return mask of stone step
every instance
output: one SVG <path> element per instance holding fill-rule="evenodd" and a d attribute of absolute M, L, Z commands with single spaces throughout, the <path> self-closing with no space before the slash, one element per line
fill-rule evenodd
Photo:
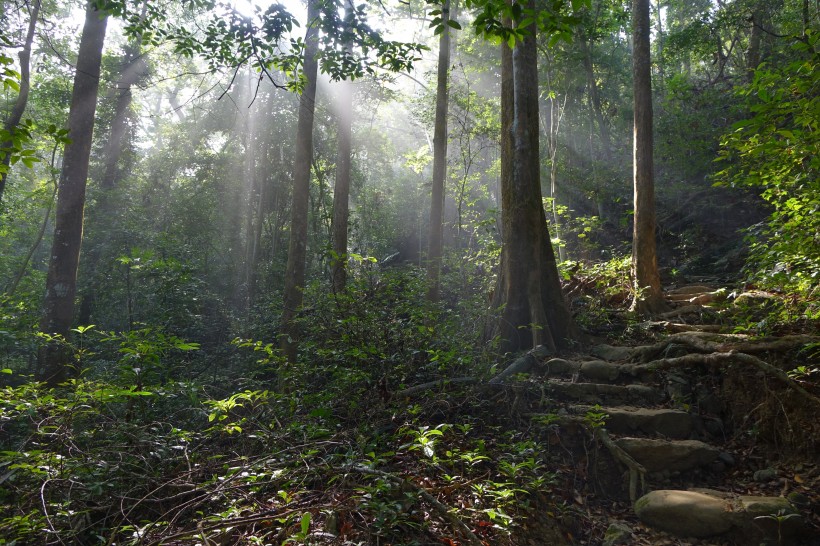
<path fill-rule="evenodd" d="M 629 437 L 617 438 L 614 443 L 629 454 L 649 472 L 684 472 L 711 464 L 721 456 L 721 452 L 718 448 L 697 440 L 672 440 Z"/>
<path fill-rule="evenodd" d="M 613 405 L 624 404 L 635 404 L 643 406 L 655 405 L 662 401 L 663 395 L 655 388 L 643 384 L 616 385 L 604 383 L 592 383 L 572 382 L 550 379 L 546 385 L 547 391 L 561 399 L 569 399 L 591 404 L 609 404 Z"/>
<path fill-rule="evenodd" d="M 719 535 L 732 539 L 739 544 L 758 544 L 765 540 L 787 545 L 808 531 L 804 515 L 784 497 L 738 496 L 727 493 L 705 489 L 687 490 L 655 490 L 635 501 L 634 509 L 637 516 L 647 526 L 681 537 L 705 538 Z"/>
<path fill-rule="evenodd" d="M 597 408 L 579 405 L 570 408 L 575 414 L 584 414 L 591 411 L 599 413 L 606 413 L 605 426 L 609 432 L 620 435 L 644 434 L 651 437 L 659 437 L 678 440 L 689 439 L 695 429 L 693 416 L 686 412 L 672 409 L 645 408 L 628 406 L 620 406 Z"/>

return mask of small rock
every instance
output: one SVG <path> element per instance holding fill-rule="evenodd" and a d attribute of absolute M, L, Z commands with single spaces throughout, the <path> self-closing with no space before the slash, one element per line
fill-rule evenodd
<path fill-rule="evenodd" d="M 630 543 L 632 535 L 632 528 L 624 522 L 614 522 L 607 527 L 602 545 L 605 546 L 616 546 Z"/>
<path fill-rule="evenodd" d="M 727 452 L 721 452 L 718 456 L 719 459 L 727 465 L 730 466 L 734 466 L 736 463 L 736 461 L 732 454 L 731 454 Z"/>
<path fill-rule="evenodd" d="M 756 471 L 753 476 L 753 479 L 758 482 L 768 482 L 773 480 L 777 478 L 777 471 L 772 468 L 769 468 Z"/>
<path fill-rule="evenodd" d="M 648 526 L 682 537 L 706 537 L 721 534 L 730 530 L 732 526 L 730 507 L 727 501 L 705 494 L 691 491 L 669 490 L 657 490 L 645 495 L 635 502 L 635 512 L 639 519 Z"/>

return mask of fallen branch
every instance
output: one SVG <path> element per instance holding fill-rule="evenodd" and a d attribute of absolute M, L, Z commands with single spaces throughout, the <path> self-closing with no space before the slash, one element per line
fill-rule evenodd
<path fill-rule="evenodd" d="M 392 482 L 400 487 L 412 490 L 427 502 L 457 529 L 461 531 L 466 543 L 475 546 L 484 546 L 484 542 L 476 535 L 472 531 L 467 525 L 452 512 L 450 508 L 439 501 L 424 489 L 403 478 L 390 473 L 358 465 L 350 465 L 345 469 L 368 475 L 378 476 Z"/>

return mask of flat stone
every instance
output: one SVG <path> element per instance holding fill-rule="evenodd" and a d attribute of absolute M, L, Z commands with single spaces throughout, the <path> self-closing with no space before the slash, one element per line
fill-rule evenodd
<path fill-rule="evenodd" d="M 644 385 L 617 385 L 597 383 L 571 383 L 552 380 L 549 383 L 552 391 L 558 395 L 588 403 L 601 403 L 605 401 L 619 403 L 635 403 L 654 404 L 660 399 L 660 395 L 654 388 Z"/>
<path fill-rule="evenodd" d="M 606 361 L 612 362 L 622 360 L 627 360 L 631 358 L 633 351 L 631 347 L 612 346 L 605 344 L 595 346 L 591 348 L 591 354 Z"/>
<path fill-rule="evenodd" d="M 580 368 L 580 373 L 586 378 L 597 381 L 612 381 L 618 378 L 620 371 L 619 366 L 600 360 L 590 361 L 582 362 Z"/>
<path fill-rule="evenodd" d="M 720 452 L 717 448 L 696 440 L 677 440 L 673 441 L 643 438 L 622 438 L 614 442 L 620 447 L 651 472 L 666 470 L 673 471 L 686 471 L 695 468 L 708 465 L 718 457 Z"/>
<path fill-rule="evenodd" d="M 669 490 L 658 490 L 651 492 L 637 500 L 634 507 L 636 515 L 645 525 L 682 537 L 695 537 L 700 538 L 723 534 L 733 527 L 731 507 L 727 501 L 705 494 L 691 491 Z"/>
<path fill-rule="evenodd" d="M 678 410 L 623 407 L 606 408 L 609 417 L 606 421 L 607 429 L 616 433 L 629 434 L 638 431 L 648 434 L 655 434 L 673 439 L 686 439 L 691 435 L 693 428 L 692 418 L 688 413 Z"/>

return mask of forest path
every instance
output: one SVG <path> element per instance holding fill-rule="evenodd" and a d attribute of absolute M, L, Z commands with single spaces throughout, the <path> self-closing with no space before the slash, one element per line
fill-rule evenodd
<path fill-rule="evenodd" d="M 728 290 L 700 283 L 667 291 L 667 299 L 675 309 L 640 325 L 644 329 L 665 332 L 660 341 L 645 345 L 621 346 L 598 344 L 570 359 L 554 358 L 536 349 L 516 361 L 490 383 L 510 385 L 506 380 L 524 371 L 540 378 L 514 396 L 513 407 L 522 408 L 519 399 L 527 398 L 528 417 L 552 429 L 556 443 L 571 444 L 571 427 L 593 432 L 602 455 L 594 471 L 601 500 L 597 507 L 605 513 L 607 529 L 601 544 L 820 544 L 820 465 L 814 447 L 820 436 L 820 400 L 783 370 L 793 368 L 800 349 L 819 340 L 806 334 L 764 338 L 732 333 L 733 325 L 723 323 L 718 309 L 725 307 Z M 769 294 L 751 291 L 734 297 L 734 305 L 766 304 Z"/>

